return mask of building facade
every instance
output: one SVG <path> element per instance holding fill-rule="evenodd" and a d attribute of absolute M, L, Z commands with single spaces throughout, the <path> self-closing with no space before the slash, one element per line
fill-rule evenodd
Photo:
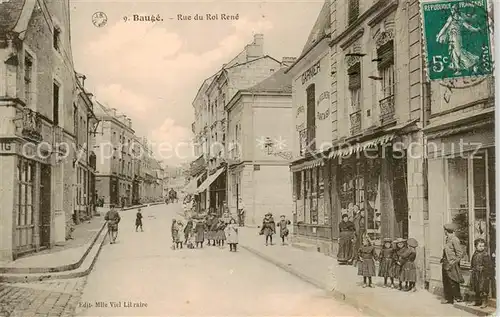
<path fill-rule="evenodd" d="M 108 206 L 111 204 L 122 207 L 131 205 L 132 201 L 132 186 L 134 174 L 133 157 L 134 132 L 131 119 L 122 114 L 117 113 L 115 108 L 108 108 L 96 101 L 95 100 L 96 108 L 95 112 L 99 121 L 99 125 L 96 130 L 96 142 L 94 149 L 96 156 L 96 186 L 97 196 L 104 201 L 104 206 Z"/>
<path fill-rule="evenodd" d="M 77 85 L 78 97 L 77 101 L 73 106 L 73 120 L 75 135 L 75 147 L 76 153 L 74 163 L 75 167 L 74 184 L 74 206 L 73 221 L 77 224 L 85 220 L 89 220 L 94 215 L 96 203 L 95 186 L 96 160 L 96 156 L 93 150 L 95 143 L 93 131 L 98 122 L 93 110 L 93 95 L 86 92 L 84 87 L 85 75 L 77 74 Z"/>
<path fill-rule="evenodd" d="M 207 174 L 201 177 L 206 178 L 199 186 L 196 193 L 205 200 L 205 208 L 221 214 L 223 209 L 227 204 L 227 174 L 226 170 L 227 162 L 225 152 L 227 121 L 225 109 L 225 105 L 239 90 L 248 88 L 262 81 L 281 67 L 281 63 L 273 58 L 264 54 L 264 38 L 262 34 L 256 34 L 252 43 L 248 44 L 236 57 L 222 67 L 222 69 L 213 76 L 206 80 L 200 88 L 193 104 L 196 113 L 202 111 L 196 116 L 196 120 L 201 120 L 201 124 L 195 123 L 195 140 L 201 141 L 200 150 L 206 154 Z"/>
<path fill-rule="evenodd" d="M 487 243 L 489 254 L 495 253 L 496 247 L 495 172 L 494 99 L 494 79 L 485 77 L 473 81 L 458 80 L 454 88 L 446 80 L 432 83 L 431 111 L 428 124 L 424 130 L 427 141 L 429 210 L 429 223 L 426 252 L 428 275 L 427 281 L 430 285 L 430 290 L 435 293 L 442 293 L 441 258 L 444 241 L 443 224 L 454 223 L 458 229 L 456 233 L 465 251 L 460 267 L 467 283 L 470 277 L 470 264 L 474 248 L 474 241 L 482 237 Z"/>
<path fill-rule="evenodd" d="M 326 1 L 299 60 L 291 69 L 296 75 L 294 82 L 294 106 L 297 146 L 294 150 L 298 158 L 292 165 L 297 218 L 295 223 L 298 239 L 317 245 L 327 253 L 337 254 L 338 225 L 344 212 L 352 219 L 359 209 L 364 216 L 362 226 L 369 237 L 379 245 L 381 238 L 414 237 L 419 243 L 417 265 L 419 269 L 419 282 L 424 281 L 425 273 L 424 252 L 424 234 L 428 225 L 427 199 L 425 186 L 422 124 L 425 106 L 420 29 L 419 20 L 410 13 L 419 11 L 418 2 L 404 6 L 395 1 L 355 1 L 333 0 Z M 330 86 L 323 96 L 325 78 L 329 78 Z M 320 103 L 329 98 L 329 107 Z"/>
<path fill-rule="evenodd" d="M 291 180 L 289 170 L 289 165 L 292 155 L 290 142 L 293 136 L 288 124 L 292 121 L 291 76 L 284 73 L 287 62 L 283 62 L 282 68 L 263 81 L 252 87 L 240 90 L 228 103 L 226 107 L 228 126 L 228 141 L 226 145 L 226 151 L 228 158 L 228 206 L 232 214 L 236 217 L 239 201 L 243 202 L 245 210 L 245 223 L 253 225 L 259 224 L 266 213 L 271 212 L 276 216 L 285 215 L 288 219 L 292 219 Z M 288 60 L 293 63 L 293 58 Z"/>
<path fill-rule="evenodd" d="M 71 50 L 69 20 L 69 6 L 68 2 L 40 1 L 10 1 L 0 3 L 0 11 L 9 13 L 0 23 L 0 119 L 0 164 L 1 168 L 0 217 L 0 258 L 4 260 L 12 260 L 23 254 L 45 248 L 49 248 L 56 243 L 65 241 L 72 231 L 73 197 L 74 153 L 71 146 L 74 142 L 73 105 L 77 101 L 76 83 Z"/>

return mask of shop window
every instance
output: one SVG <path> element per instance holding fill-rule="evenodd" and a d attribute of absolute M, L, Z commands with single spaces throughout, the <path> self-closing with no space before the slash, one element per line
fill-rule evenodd
<path fill-rule="evenodd" d="M 294 173 L 295 177 L 295 193 L 297 201 L 302 199 L 301 182 L 302 184 L 302 172 L 299 171 L 299 172 Z"/>
<path fill-rule="evenodd" d="M 34 195 L 34 189 L 35 173 L 36 167 L 35 162 L 31 161 L 21 158 L 19 158 L 17 167 L 18 185 L 17 218 L 16 222 L 17 226 L 28 226 L 34 223 L 33 215 Z"/>
<path fill-rule="evenodd" d="M 318 189 L 319 185 L 318 180 L 318 175 L 319 167 L 314 167 L 316 168 L 311 169 L 311 192 L 312 194 L 310 198 L 311 199 L 310 203 L 311 207 L 310 210 L 311 220 L 311 224 L 318 224 L 318 195 L 319 197 Z"/>
<path fill-rule="evenodd" d="M 462 261 L 466 266 L 470 261 L 471 256 L 474 250 L 474 241 L 479 238 L 485 239 L 490 245 L 490 241 L 496 239 L 493 235 L 491 223 L 495 216 L 492 216 L 490 198 L 490 187 L 494 187 L 494 179 L 491 179 L 490 165 L 487 159 L 492 159 L 491 154 L 489 157 L 485 151 L 466 157 L 453 157 L 447 159 L 448 216 L 448 220 L 457 226 L 457 230 L 456 234 L 464 248 L 466 254 Z"/>

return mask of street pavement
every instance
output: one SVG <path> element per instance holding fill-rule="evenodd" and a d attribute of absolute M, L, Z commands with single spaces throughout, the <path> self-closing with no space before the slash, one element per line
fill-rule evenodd
<path fill-rule="evenodd" d="M 181 208 L 180 204 L 151 206 L 143 209 L 144 232 L 135 232 L 135 210 L 121 212 L 122 219 L 116 244 L 111 245 L 107 243 L 103 248 L 93 271 L 87 278 L 82 297 L 77 301 L 76 316 L 277 316 L 361 316 L 360 312 L 344 303 L 334 300 L 326 292 L 307 283 L 242 249 L 235 253 L 229 251 L 227 245 L 222 249 L 218 247 L 206 246 L 202 249 L 192 249 L 172 250 L 170 229 L 172 218 L 177 218 Z"/>

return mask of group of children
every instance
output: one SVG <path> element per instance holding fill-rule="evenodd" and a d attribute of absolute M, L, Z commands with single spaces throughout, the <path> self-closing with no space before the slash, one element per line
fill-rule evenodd
<path fill-rule="evenodd" d="M 369 237 L 363 238 L 363 244 L 358 253 L 359 257 L 358 271 L 358 275 L 363 276 L 363 287 L 373 287 L 372 282 L 372 277 L 376 275 L 375 261 L 380 261 L 378 276 L 384 278 L 384 287 L 388 287 L 397 288 L 402 291 L 416 291 L 415 287 L 417 271 L 416 273 L 416 266 L 414 262 L 416 258 L 416 248 L 418 244 L 416 240 L 412 238 L 407 240 L 400 238 L 393 241 L 389 238 L 383 239 L 383 247 L 378 255 Z M 398 287 L 395 284 L 395 278 L 399 283 Z M 390 286 L 388 283 L 390 280 Z"/>
<path fill-rule="evenodd" d="M 236 251 L 238 242 L 238 228 L 236 224 L 236 220 L 233 218 L 226 220 L 222 218 L 218 218 L 214 215 L 209 215 L 208 219 L 202 218 L 190 218 L 185 226 L 181 221 L 173 220 L 171 229 L 173 245 L 172 249 L 182 249 L 185 243 L 187 248 L 192 249 L 196 247 L 203 248 L 203 245 L 206 239 L 209 246 L 215 246 L 224 247 L 226 240 L 230 247 L 230 251 Z"/>

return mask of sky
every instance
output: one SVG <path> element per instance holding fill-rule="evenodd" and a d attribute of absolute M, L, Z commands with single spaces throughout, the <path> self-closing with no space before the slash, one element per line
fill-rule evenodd
<path fill-rule="evenodd" d="M 283 56 L 298 57 L 307 39 L 309 33 L 320 11 L 323 1 L 224 1 L 220 0 L 206 1 L 151 1 L 103 0 L 99 1 L 71 0 L 71 30 L 72 50 L 76 71 L 86 75 L 85 87 L 104 105 L 114 108 L 131 118 L 137 136 L 146 136 L 153 143 L 174 145 L 184 142 L 190 143 L 192 139 L 191 125 L 194 119 L 193 100 L 202 82 L 220 69 L 222 65 L 241 52 L 246 44 L 252 42 L 254 33 L 264 34 L 264 52 L 280 61 Z M 185 147 L 178 156 L 160 149 L 156 145 L 153 149 L 157 157 L 169 165 L 176 165 L 194 160 L 192 151 Z M 238 15 L 238 20 L 231 21 L 215 20 L 193 20 L 195 15 L 218 14 Z M 91 16 L 96 12 L 105 12 L 108 21 L 101 27 L 94 26 Z M 160 17 L 163 21 L 133 21 L 134 15 Z M 192 16 L 192 20 L 178 20 L 178 15 Z"/>

